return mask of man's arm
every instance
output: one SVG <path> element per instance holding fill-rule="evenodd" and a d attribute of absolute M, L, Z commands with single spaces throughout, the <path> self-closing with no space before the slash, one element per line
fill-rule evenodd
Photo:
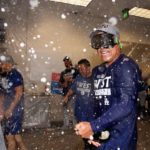
<path fill-rule="evenodd" d="M 15 89 L 15 94 L 14 98 L 11 103 L 9 107 L 5 112 L 5 117 L 8 118 L 12 116 L 12 113 L 14 109 L 20 100 L 23 93 L 23 87 L 21 84 L 19 87 L 18 85 Z"/>
<path fill-rule="evenodd" d="M 112 126 L 118 121 L 129 115 L 134 107 L 133 101 L 129 98 L 131 97 L 126 97 L 126 95 L 123 95 L 127 98 L 125 102 L 121 101 L 123 102 L 120 101 L 120 103 L 116 104 L 113 106 L 105 113 L 100 117 L 95 120 L 91 122 L 80 122 L 77 127 L 76 127 L 79 133 L 78 134 L 82 136 L 84 138 L 88 138 L 95 133 L 100 132 L 101 132 Z"/>
<path fill-rule="evenodd" d="M 73 95 L 73 93 L 74 93 L 72 89 L 69 89 L 69 90 L 66 95 L 63 99 L 63 102 L 66 103 L 68 102 L 69 97 Z"/>

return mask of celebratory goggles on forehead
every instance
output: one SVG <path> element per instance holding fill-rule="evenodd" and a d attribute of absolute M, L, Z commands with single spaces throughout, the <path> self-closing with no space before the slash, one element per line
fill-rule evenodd
<path fill-rule="evenodd" d="M 97 50 L 100 48 L 113 48 L 117 43 L 118 45 L 118 38 L 114 38 L 116 37 L 114 35 L 102 32 L 102 33 L 99 34 L 99 33 L 95 35 L 91 38 L 91 47 Z"/>

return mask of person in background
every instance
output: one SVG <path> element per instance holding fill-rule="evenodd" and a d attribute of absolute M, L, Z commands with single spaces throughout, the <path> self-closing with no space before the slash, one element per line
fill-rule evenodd
<path fill-rule="evenodd" d="M 94 120 L 94 107 L 93 102 L 94 102 L 92 98 L 93 97 L 91 92 L 92 84 L 92 75 L 90 62 L 86 59 L 82 59 L 78 61 L 78 67 L 79 73 L 76 77 L 70 88 L 64 98 L 64 103 L 67 103 L 69 98 L 74 94 L 76 95 L 75 100 L 75 110 L 74 114 L 77 122 L 86 121 L 90 121 Z M 84 145 L 84 149 L 86 150 L 93 149 L 91 148 L 94 146 L 89 144 L 87 139 L 83 139 Z"/>
<path fill-rule="evenodd" d="M 63 96 L 66 96 L 67 93 L 70 88 L 70 87 L 78 73 L 78 71 L 74 66 L 73 68 L 72 62 L 70 58 L 71 57 L 65 56 L 63 60 L 65 67 L 66 67 L 65 70 L 62 71 L 60 75 L 60 81 L 59 79 L 60 84 L 63 89 Z M 74 103 L 74 97 L 72 97 L 74 96 L 70 97 L 68 101 L 66 102 L 68 103 L 64 103 L 63 108 L 64 106 L 64 123 L 63 128 L 67 128 L 66 129 L 70 127 L 70 123 L 75 124 L 75 120 L 73 116 L 75 115 L 73 115 Z"/>
<path fill-rule="evenodd" d="M 7 80 L 3 81 L 3 87 L 5 90 L 6 91 L 4 97 L 4 118 L 3 122 L 4 126 L 4 135 L 6 139 L 7 145 L 8 150 L 16 150 L 18 146 L 20 150 L 27 150 L 27 149 L 24 143 L 21 135 L 22 127 L 23 116 L 24 108 L 24 96 L 23 98 L 24 87 L 23 78 L 21 74 L 14 66 L 15 64 L 13 58 L 9 55 L 5 55 L 2 57 L 1 55 L 2 68 L 3 74 L 7 75 L 6 76 L 6 79 Z"/>
<path fill-rule="evenodd" d="M 146 91 L 146 95 L 147 109 L 149 118 L 150 120 L 150 85 L 148 85 Z"/>
<path fill-rule="evenodd" d="M 138 119 L 140 119 L 145 120 L 146 118 L 146 102 L 147 90 L 148 86 L 146 81 L 143 79 L 143 83 L 141 91 L 138 93 Z"/>
<path fill-rule="evenodd" d="M 75 104 L 75 115 L 77 122 L 84 121 L 89 121 L 93 120 L 94 116 L 93 109 L 93 102 L 91 93 L 92 81 L 92 76 L 90 62 L 86 59 L 81 59 L 78 63 L 78 67 L 79 73 L 76 77 L 70 88 L 64 98 L 64 102 L 67 103 L 70 96 L 72 96 L 74 94 L 76 95 Z"/>
<path fill-rule="evenodd" d="M 93 69 L 92 74 L 94 82 L 94 99 L 97 112 L 97 115 L 95 120 L 88 122 L 81 122 L 76 125 L 75 129 L 77 134 L 84 138 L 88 138 L 96 133 L 104 130 L 108 130 L 110 134 L 109 139 L 105 142 L 92 143 L 95 145 L 95 150 L 136 150 L 137 138 L 137 99 L 139 90 L 141 86 L 141 73 L 138 66 L 132 59 L 121 53 L 121 46 L 119 40 L 120 34 L 118 28 L 108 23 L 105 23 L 100 25 L 96 30 L 91 33 L 91 46 L 96 50 L 98 55 L 103 62 L 103 63 L 97 66 Z"/>

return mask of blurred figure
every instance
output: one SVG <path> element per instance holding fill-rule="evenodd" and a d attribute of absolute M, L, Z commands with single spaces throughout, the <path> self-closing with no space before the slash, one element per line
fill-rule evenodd
<path fill-rule="evenodd" d="M 3 120 L 4 116 L 4 108 L 3 110 L 4 97 L 5 91 L 2 86 L 2 64 L 0 60 L 0 149 L 2 150 L 6 150 L 5 142 L 4 139 L 3 132 L 1 126 L 1 121 Z"/>
<path fill-rule="evenodd" d="M 4 82 L 3 80 L 3 87 L 5 90 L 6 91 L 4 99 L 4 122 L 3 120 L 4 126 L 4 135 L 6 139 L 7 143 L 8 150 L 16 150 L 18 146 L 20 150 L 27 150 L 27 149 L 22 139 L 21 134 L 23 117 L 24 107 L 24 96 L 23 98 L 24 87 L 23 78 L 21 74 L 15 69 L 14 65 L 15 65 L 14 61 L 12 57 L 8 55 L 4 55 L 6 56 L 1 57 L 2 67 L 3 75 L 4 73 L 6 77 Z"/>
<path fill-rule="evenodd" d="M 67 93 L 77 74 L 78 74 L 78 70 L 74 67 L 73 67 L 71 59 L 67 56 L 65 57 L 64 57 L 63 61 L 66 68 L 61 73 L 60 77 L 60 81 L 59 81 L 61 86 L 63 89 L 63 96 L 66 96 Z M 74 121 L 75 123 L 74 114 L 73 116 L 74 102 L 74 97 L 72 96 L 71 98 L 70 96 L 67 102 L 68 103 L 64 103 L 64 123 L 63 128 L 68 128 L 70 125 L 70 123 L 75 124 Z"/>
<path fill-rule="evenodd" d="M 119 35 L 120 37 L 119 31 L 116 27 L 107 23 L 105 23 L 100 25 L 96 30 L 92 32 L 91 36 L 91 45 L 97 52 L 98 56 L 102 59 L 103 63 L 94 68 L 92 73 L 94 82 L 94 100 L 97 107 L 96 109 L 97 115 L 95 120 L 88 122 L 81 122 L 77 124 L 75 129 L 77 134 L 84 138 L 88 138 L 98 132 L 106 130 L 110 132 L 110 138 L 105 142 L 94 143 L 97 141 L 93 141 L 95 146 L 95 150 L 136 150 L 137 138 L 137 100 L 139 89 L 141 85 L 141 73 L 137 64 L 130 58 L 121 53 L 121 46 L 119 40 Z"/>
<path fill-rule="evenodd" d="M 138 119 L 140 119 L 145 120 L 147 115 L 147 107 L 146 109 L 147 105 L 146 107 L 147 100 L 146 102 L 147 94 L 148 85 L 146 81 L 146 80 L 143 79 L 143 83 L 141 84 L 141 88 L 139 93 L 138 94 Z"/>
<path fill-rule="evenodd" d="M 138 116 L 141 118 L 139 119 L 144 119 L 146 114 L 146 110 L 145 106 L 146 102 L 146 90 L 143 90 L 139 92 L 138 97 Z"/>
<path fill-rule="evenodd" d="M 150 85 L 148 85 L 146 91 L 146 99 L 147 107 L 148 115 L 150 118 Z"/>

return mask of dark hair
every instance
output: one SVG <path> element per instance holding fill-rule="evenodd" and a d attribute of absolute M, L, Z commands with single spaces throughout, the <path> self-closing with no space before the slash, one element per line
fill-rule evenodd
<path fill-rule="evenodd" d="M 71 61 L 70 57 L 66 56 L 63 58 L 63 61 Z"/>
<path fill-rule="evenodd" d="M 90 67 L 91 66 L 89 61 L 86 59 L 82 59 L 78 61 L 78 65 L 84 64 L 85 66 Z"/>

